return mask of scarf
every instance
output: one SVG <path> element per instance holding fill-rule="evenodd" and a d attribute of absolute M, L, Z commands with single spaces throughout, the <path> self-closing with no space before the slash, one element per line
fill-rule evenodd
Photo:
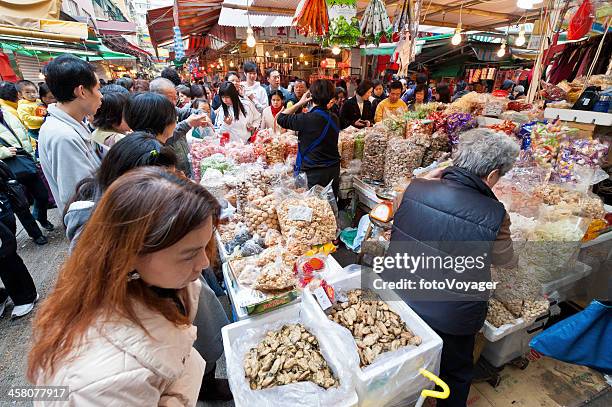
<path fill-rule="evenodd" d="M 276 118 L 277 115 L 283 110 L 283 106 L 282 105 L 278 108 L 274 108 L 273 106 L 270 106 L 273 117 Z"/>

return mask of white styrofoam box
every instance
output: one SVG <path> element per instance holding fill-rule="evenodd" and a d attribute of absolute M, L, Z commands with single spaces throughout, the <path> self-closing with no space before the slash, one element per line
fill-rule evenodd
<path fill-rule="evenodd" d="M 357 368 L 355 372 L 355 384 L 361 406 L 409 405 L 415 402 L 424 388 L 433 388 L 433 383 L 418 373 L 419 369 L 423 368 L 437 375 L 439 371 L 440 358 L 442 349 L 442 340 L 407 304 L 397 297 L 395 301 L 387 301 L 388 307 L 398 314 L 412 332 L 422 338 L 422 344 L 405 353 L 398 351 L 384 353 L 389 356 L 381 361 L 376 361 L 364 369 Z M 361 270 L 327 282 L 334 287 L 335 292 L 361 288 Z M 302 305 L 309 308 L 309 312 L 317 313 L 319 318 L 328 318 L 325 314 L 310 291 L 306 288 L 302 296 Z M 397 352 L 397 357 L 392 356 Z M 385 293 L 387 300 L 389 295 Z"/>
<path fill-rule="evenodd" d="M 565 121 L 599 125 L 606 126 L 612 126 L 612 114 L 608 113 L 567 109 L 551 108 L 546 108 L 544 111 L 544 117 L 548 119 L 559 119 Z"/>
<path fill-rule="evenodd" d="M 279 309 L 244 320 L 227 325 L 222 328 L 222 334 L 224 353 L 228 365 L 233 358 L 233 349 L 232 344 L 245 333 L 246 329 L 252 329 L 277 322 L 286 321 L 293 321 L 300 316 L 300 304 L 292 304 Z M 352 407 L 358 405 L 358 395 L 353 391 L 349 397 L 342 403 L 333 406 L 335 407 Z M 239 403 L 241 401 L 234 399 L 236 407 L 253 407 Z M 317 338 L 320 342 L 327 340 L 319 335 Z M 271 403 L 270 406 L 260 406 L 263 407 L 272 407 L 275 403 Z M 283 404 L 284 407 L 288 404 Z"/>
<path fill-rule="evenodd" d="M 502 367 L 507 363 L 518 357 L 525 355 L 529 350 L 529 344 L 532 338 L 542 331 L 544 326 L 548 322 L 548 317 L 544 317 L 536 321 L 532 324 L 526 327 L 523 323 L 521 328 L 513 331 L 502 338 L 493 342 L 487 341 L 481 355 L 490 363 L 495 367 Z"/>

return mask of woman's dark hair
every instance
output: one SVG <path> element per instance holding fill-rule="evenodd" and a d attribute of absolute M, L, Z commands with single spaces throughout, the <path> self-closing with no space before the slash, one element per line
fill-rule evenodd
<path fill-rule="evenodd" d="M 279 90 L 275 90 L 277 91 L 272 91 L 269 95 L 268 100 L 269 98 L 269 104 L 271 105 L 272 96 L 279 96 L 284 106 L 285 99 L 283 93 Z"/>
<path fill-rule="evenodd" d="M 362 96 L 366 94 L 368 90 L 372 89 L 373 85 L 371 81 L 367 80 L 362 80 L 357 87 L 356 92 L 359 96 Z"/>
<path fill-rule="evenodd" d="M 99 168 L 93 177 L 85 178 L 77 184 L 75 195 L 71 198 L 66 206 L 65 212 L 67 211 L 71 203 L 77 201 L 97 201 L 114 180 L 135 167 L 150 166 L 175 167 L 177 163 L 177 158 L 173 148 L 162 144 L 154 135 L 146 132 L 136 131 L 115 143 L 105 155 Z"/>
<path fill-rule="evenodd" d="M 127 93 L 121 93 L 115 92 L 113 93 L 108 93 L 103 96 L 101 105 L 100 107 L 94 116 L 93 123 L 94 127 L 106 130 L 111 130 L 117 127 L 121 124 L 123 117 L 123 111 L 128 98 Z"/>
<path fill-rule="evenodd" d="M 42 82 L 38 85 L 39 91 L 39 95 L 40 99 L 41 99 L 47 96 L 52 93 L 49 88 L 47 84 L 43 82 Z"/>
<path fill-rule="evenodd" d="M 18 100 L 18 93 L 15 84 L 11 82 L 6 81 L 2 81 L 0 84 L 0 99 L 1 99 L 16 103 Z"/>
<path fill-rule="evenodd" d="M 190 94 L 192 98 L 199 98 L 204 97 L 206 96 L 204 90 L 203 86 L 198 84 L 192 84 L 190 88 Z"/>
<path fill-rule="evenodd" d="M 93 68 L 88 62 L 69 54 L 63 54 L 55 58 L 47 65 L 45 77 L 46 83 L 58 102 L 69 102 L 75 99 L 74 89 L 81 85 L 88 89 L 92 89 L 99 83 Z"/>
<path fill-rule="evenodd" d="M 157 135 L 162 134 L 166 128 L 177 120 L 177 116 L 176 109 L 168 99 L 162 95 L 150 92 L 134 94 L 127 99 L 123 113 L 126 122 L 133 131 L 145 131 Z"/>
<path fill-rule="evenodd" d="M 427 92 L 427 87 L 425 84 L 421 83 L 417 83 L 417 84 L 415 88 L 415 94 L 419 92 Z M 425 96 L 427 96 L 426 93 Z"/>
<path fill-rule="evenodd" d="M 118 79 L 117 80 L 115 84 L 123 87 L 129 91 L 131 91 L 134 85 L 134 83 L 132 79 L 128 77 L 122 77 Z"/>
<path fill-rule="evenodd" d="M 243 65 L 243 71 L 246 73 L 250 72 L 254 72 L 257 73 L 257 66 L 255 62 L 251 61 L 245 61 Z"/>
<path fill-rule="evenodd" d="M 205 98 L 201 97 L 199 98 L 193 99 L 191 104 L 191 108 L 196 109 L 198 109 L 199 104 L 202 103 L 209 103 L 209 101 Z"/>
<path fill-rule="evenodd" d="M 423 73 L 418 73 L 416 77 L 416 84 L 426 84 L 427 80 L 427 75 Z"/>
<path fill-rule="evenodd" d="M 383 90 L 384 90 L 384 86 L 382 82 L 383 81 L 378 80 L 374 80 L 373 82 L 372 80 L 372 87 L 373 89 L 377 87 L 378 86 L 383 86 Z"/>
<path fill-rule="evenodd" d="M 333 84 L 330 80 L 324 79 L 317 79 L 311 84 L 310 89 L 311 96 L 313 101 L 316 105 L 321 106 L 325 108 L 331 99 L 335 98 L 335 88 Z"/>
<path fill-rule="evenodd" d="M 335 97 L 338 98 L 341 93 L 345 95 L 346 98 L 347 92 L 343 87 L 336 87 L 335 90 Z"/>
<path fill-rule="evenodd" d="M 230 97 L 234 113 L 234 118 L 238 119 L 241 111 L 244 116 L 246 116 L 246 110 L 239 98 L 239 94 L 236 88 L 233 83 L 229 82 L 224 82 L 219 89 L 219 96 L 221 99 L 221 105 L 224 112 L 225 117 L 228 117 L 228 107 L 223 101 L 222 97 L 225 96 Z"/>
<path fill-rule="evenodd" d="M 170 67 L 165 67 L 162 71 L 160 76 L 169 80 L 176 86 L 180 85 L 181 81 L 180 77 L 178 73 L 175 69 Z"/>
<path fill-rule="evenodd" d="M 450 89 L 447 83 L 443 82 L 441 82 L 437 85 L 436 89 L 436 93 L 440 96 L 439 97 L 438 101 L 444 103 L 450 103 L 451 96 L 450 93 Z"/>

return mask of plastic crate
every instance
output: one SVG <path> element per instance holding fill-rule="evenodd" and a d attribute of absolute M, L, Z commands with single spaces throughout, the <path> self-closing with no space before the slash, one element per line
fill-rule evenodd
<path fill-rule="evenodd" d="M 387 301 L 389 308 L 396 312 L 413 332 L 422 338 L 422 344 L 406 353 L 400 353 L 397 357 L 385 359 L 384 361 L 376 361 L 365 369 L 358 369 L 355 373 L 355 383 L 360 406 L 386 406 L 393 405 L 402 406 L 413 404 L 418 398 L 423 389 L 433 387 L 432 382 L 422 376 L 418 372 L 421 367 L 437 375 L 439 371 L 440 358 L 442 349 L 442 339 L 407 305 L 399 297 L 392 301 Z M 328 280 L 336 292 L 361 288 L 361 271 L 333 280 Z M 303 294 L 302 303 L 305 308 L 323 318 L 327 317 L 310 291 L 306 289 Z M 385 299 L 389 299 L 390 294 L 385 291 Z"/>
<path fill-rule="evenodd" d="M 495 341 L 488 340 L 481 354 L 489 363 L 495 367 L 502 367 L 509 362 L 524 355 L 529 352 L 529 344 L 532 338 L 544 329 L 544 327 L 548 320 L 549 315 L 547 314 L 540 317 L 532 324 L 528 326 L 524 326 L 507 334 L 500 339 Z"/>
<path fill-rule="evenodd" d="M 300 304 L 293 304 L 269 313 L 233 323 L 222 328 L 222 335 L 225 358 L 229 364 L 233 354 L 232 344 L 245 333 L 246 330 L 255 328 L 264 325 L 285 320 L 290 321 L 300 316 Z M 346 401 L 333 406 L 335 407 L 352 407 L 358 405 L 358 395 L 353 391 L 351 395 Z M 234 400 L 236 407 L 252 407 L 238 400 Z M 270 404 L 262 407 L 270 407 L 276 405 L 272 401 Z M 316 337 L 320 342 L 326 338 Z M 246 380 L 244 385 L 247 386 Z"/>

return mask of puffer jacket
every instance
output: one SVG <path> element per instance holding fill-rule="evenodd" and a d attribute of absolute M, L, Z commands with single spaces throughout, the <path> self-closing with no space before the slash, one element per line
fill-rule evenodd
<path fill-rule="evenodd" d="M 21 148 L 28 152 L 34 158 L 34 154 L 31 142 L 26 129 L 20 121 L 4 107 L 2 107 L 2 116 L 6 124 L 10 126 L 13 132 L 8 129 L 4 125 L 0 124 L 0 138 L 1 138 L 10 145 L 17 148 Z M 12 156 L 11 155 L 7 147 L 0 144 L 0 159 L 4 160 Z"/>
<path fill-rule="evenodd" d="M 394 217 L 394 224 L 387 257 L 394 257 L 406 253 L 413 256 L 425 255 L 462 257 L 468 255 L 472 257 L 483 256 L 485 266 L 481 268 L 469 267 L 464 271 L 447 273 L 435 268 L 423 268 L 409 272 L 404 269 L 391 268 L 383 271 L 381 277 L 388 281 L 397 281 L 398 277 L 405 277 L 414 281 L 425 280 L 461 279 L 461 281 L 486 281 L 490 279 L 490 263 L 499 264 L 492 254 L 492 250 L 506 213 L 504 205 L 498 201 L 491 189 L 479 178 L 462 168 L 450 167 L 444 171 L 440 180 L 414 179 L 405 191 L 402 202 Z M 465 295 L 461 292 L 445 289 L 427 293 L 416 290 L 398 290 L 397 294 L 407 303 L 434 329 L 450 335 L 472 335 L 479 331 L 486 318 L 488 292 Z"/>
<path fill-rule="evenodd" d="M 86 333 L 82 346 L 71 355 L 76 357 L 61 365 L 51 378 L 35 384 L 40 385 L 69 386 L 69 401 L 62 405 L 80 407 L 107 406 L 165 406 L 172 407 L 195 406 L 204 373 L 205 362 L 193 346 L 196 335 L 196 326 L 178 327 L 143 304 L 137 303 L 135 309 L 149 335 L 137 326 L 119 319 L 113 321 L 95 322 Z M 192 322 L 198 307 L 198 300 L 202 283 L 197 279 L 187 287 L 190 315 Z M 57 406 L 58 402 L 35 402 L 34 406 Z"/>

